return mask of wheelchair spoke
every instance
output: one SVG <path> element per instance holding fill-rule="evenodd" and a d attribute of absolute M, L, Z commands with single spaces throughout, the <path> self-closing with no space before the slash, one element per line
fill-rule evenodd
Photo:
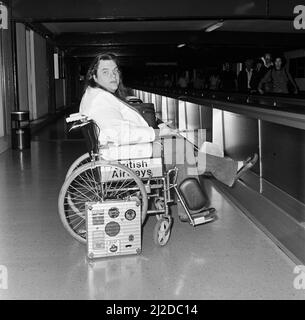
<path fill-rule="evenodd" d="M 94 180 L 90 180 L 92 179 L 89 177 L 87 172 L 84 173 L 84 174 L 86 177 L 86 181 L 82 176 L 81 174 L 80 176 L 81 178 L 84 182 L 89 188 L 93 188 L 92 187 L 91 181 L 94 185 L 96 185 L 96 181 Z M 94 179 L 94 177 L 92 178 Z"/>
<path fill-rule="evenodd" d="M 85 223 L 85 219 L 82 219 L 74 228 L 77 230 L 81 225 Z"/>
<path fill-rule="evenodd" d="M 96 184 L 97 182 L 94 177 L 92 173 L 92 177 L 89 176 L 90 173 L 86 172 L 84 173 L 88 179 L 86 180 L 91 183 Z"/>
<path fill-rule="evenodd" d="M 80 175 L 80 177 L 84 182 L 86 186 L 87 184 L 88 188 L 84 187 L 89 191 L 90 191 L 94 193 L 98 196 L 98 193 L 95 192 L 96 187 L 95 189 L 92 185 L 90 185 L 88 184 L 86 180 L 81 176 L 83 175 Z M 77 183 L 79 183 L 78 181 Z"/>
<path fill-rule="evenodd" d="M 92 200 L 87 196 L 81 192 L 79 193 L 85 197 L 83 198 L 87 198 L 90 202 Z M 76 189 L 71 183 L 70 187 L 74 189 L 78 192 L 80 190 Z"/>
<path fill-rule="evenodd" d="M 76 218 L 79 217 L 79 213 L 71 213 L 73 214 L 68 214 L 65 216 L 69 219 L 73 219 L 75 216 Z M 82 213 L 81 211 L 80 213 Z M 85 212 L 84 213 L 85 215 Z"/>
<path fill-rule="evenodd" d="M 78 187 L 77 190 L 78 192 L 73 191 L 69 190 L 69 194 L 74 196 L 75 198 L 82 199 L 88 194 L 85 193 L 89 190 L 87 189 L 86 189 Z"/>
<path fill-rule="evenodd" d="M 132 193 L 130 193 L 130 189 L 127 189 L 123 190 L 120 194 L 120 195 L 122 198 L 124 194 L 128 194 L 126 195 L 131 196 L 135 194 L 140 190 L 138 189 L 137 189 Z M 126 186 L 125 187 L 126 189 Z"/>
<path fill-rule="evenodd" d="M 84 227 L 86 220 L 86 202 L 101 202 L 109 200 L 126 200 L 130 197 L 135 195 L 141 200 L 142 216 L 142 222 L 145 218 L 147 209 L 147 202 L 146 191 L 139 177 L 130 169 L 120 164 L 104 161 L 100 161 L 95 163 L 88 163 L 83 165 L 74 172 L 68 175 L 60 193 L 59 202 L 59 210 L 62 221 L 65 227 L 75 239 L 81 242 L 86 242 L 86 231 Z"/>
<path fill-rule="evenodd" d="M 95 181 L 91 180 L 90 181 L 94 182 L 95 186 L 91 185 L 93 184 L 88 184 L 88 183 L 80 174 L 80 178 L 85 182 L 83 184 L 82 182 L 75 179 L 74 181 L 76 184 L 80 186 L 81 187 L 77 187 L 77 191 L 78 189 L 82 195 L 88 198 L 88 193 L 89 191 L 90 197 L 89 199 L 92 201 L 92 197 L 93 197 L 100 200 L 101 198 L 100 194 L 99 196 L 99 192 L 98 183 L 94 180 Z M 87 173 L 86 174 L 88 177 Z M 72 184 L 71 185 L 72 187 Z"/>
<path fill-rule="evenodd" d="M 79 215 L 71 219 L 70 220 L 71 224 L 73 227 L 74 229 L 76 224 L 77 225 L 79 222 L 80 221 L 86 220 L 85 219 L 81 217 Z"/>
<path fill-rule="evenodd" d="M 96 171 L 99 169 L 92 169 L 91 167 L 91 172 L 87 172 L 87 170 L 85 173 L 89 180 L 89 181 L 93 182 L 94 185 L 97 190 L 99 189 L 98 186 L 100 185 L 101 181 L 100 176 L 97 178 L 99 178 L 98 181 L 96 181 L 93 170 L 97 170 Z M 91 178 L 87 176 L 89 175 L 87 174 L 90 174 Z M 100 172 L 97 173 L 100 175 Z M 90 179 L 92 178 L 93 180 Z"/>
<path fill-rule="evenodd" d="M 103 197 L 105 198 L 107 196 L 108 190 L 109 189 L 112 183 L 112 179 L 109 179 L 109 176 L 111 173 L 110 169 L 108 172 L 108 176 L 106 177 L 105 178 L 105 182 L 102 180 L 104 180 L 103 178 L 103 174 L 101 171 L 101 179 L 103 186 Z M 110 180 L 110 185 L 108 188 L 107 185 L 107 181 Z"/>
<path fill-rule="evenodd" d="M 69 194 L 64 198 L 67 199 L 68 205 L 70 205 L 70 207 L 75 206 L 73 207 L 78 206 L 76 207 L 83 205 L 83 207 L 88 200 L 80 197 L 78 197 L 72 196 Z M 90 198 L 90 202 L 93 201 L 99 201 L 99 198 L 93 196 Z"/>
<path fill-rule="evenodd" d="M 115 187 L 112 189 L 116 190 L 120 181 L 117 181 Z M 115 197 L 115 194 L 114 195 Z"/>
<path fill-rule="evenodd" d="M 82 210 L 83 212 L 85 208 L 84 206 L 84 202 L 80 203 L 77 204 L 72 201 L 72 200 L 68 198 L 67 201 L 67 206 L 68 206 L 67 210 L 70 210 L 67 212 L 72 212 L 77 215 L 79 216 L 82 215 Z"/>
<path fill-rule="evenodd" d="M 131 196 L 136 195 L 140 192 L 138 190 L 134 191 L 135 192 L 128 194 Z"/>
<path fill-rule="evenodd" d="M 129 192 L 128 191 L 127 187 L 132 183 L 133 183 L 133 180 L 129 180 L 125 179 L 122 183 L 122 184 L 119 188 L 117 192 L 116 191 L 115 196 L 117 195 L 118 191 L 124 189 L 122 188 L 126 188 L 127 189 L 120 194 L 122 198 L 122 194 L 127 193 L 125 192 Z M 125 183 L 128 182 L 127 184 Z"/>
<path fill-rule="evenodd" d="M 84 204 L 85 203 L 83 199 L 82 201 L 82 198 L 77 198 L 79 199 L 75 198 L 71 199 L 72 198 L 67 196 L 66 199 L 68 199 L 68 205 L 69 203 L 69 202 L 73 202 L 74 205 L 80 204 Z M 75 200 L 79 200 L 80 201 L 75 201 Z"/>
<path fill-rule="evenodd" d="M 78 224 L 78 221 L 85 221 L 85 212 L 84 210 L 77 213 L 69 214 L 69 210 L 66 216 L 67 219 L 69 219 L 71 225 L 73 225 L 73 229 L 75 225 Z"/>
<path fill-rule="evenodd" d="M 83 183 L 82 182 L 82 181 L 78 179 L 79 180 L 74 180 L 73 183 L 74 185 L 77 184 L 77 188 L 82 190 L 83 191 L 91 191 L 92 187 L 90 186 L 89 188 L 87 183 L 87 185 Z"/>
<path fill-rule="evenodd" d="M 72 202 L 72 196 L 73 198 L 73 202 L 75 202 L 75 200 L 80 200 L 78 201 L 84 202 L 84 199 L 87 199 L 83 196 L 81 195 L 83 194 L 75 193 L 69 191 L 69 195 L 67 197 L 69 196 L 69 198 Z"/>

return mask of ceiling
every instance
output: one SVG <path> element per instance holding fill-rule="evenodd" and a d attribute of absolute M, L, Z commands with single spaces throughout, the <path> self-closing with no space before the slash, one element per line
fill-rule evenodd
<path fill-rule="evenodd" d="M 274 52 L 280 52 L 302 48 L 304 33 L 293 28 L 294 6 L 298 4 L 297 0 L 284 1 L 274 0 L 184 0 L 134 0 L 130 1 L 122 0 L 54 0 L 50 1 L 32 0 L 23 1 L 19 0 L 10 0 L 12 4 L 13 17 L 15 21 L 24 23 L 52 41 L 55 45 L 65 52 L 66 57 L 85 58 L 90 58 L 103 51 L 112 51 L 119 55 L 125 64 L 129 64 L 153 62 L 174 62 L 180 64 L 193 64 L 198 65 L 226 60 L 241 61 L 247 57 L 254 57 L 267 51 Z M 222 21 L 222 26 L 211 32 L 206 32 L 208 28 Z"/>
<path fill-rule="evenodd" d="M 200 19 L 191 19 L 187 20 L 175 19 L 171 20 L 125 21 L 81 21 L 41 22 L 32 24 L 50 36 L 59 48 L 65 51 L 67 56 L 88 58 L 92 57 L 102 51 L 112 51 L 121 57 L 125 64 L 140 63 L 144 64 L 151 61 L 168 62 L 173 61 L 179 64 L 188 63 L 202 64 L 208 61 L 216 63 L 225 59 L 241 61 L 249 56 L 254 57 L 266 51 L 277 52 L 297 49 L 303 47 L 303 35 L 294 30 L 292 20 L 241 19 L 233 19 L 223 20 L 222 26 L 211 32 L 206 32 L 207 28 L 222 20 Z M 185 45 L 179 49 L 178 45 Z"/>
<path fill-rule="evenodd" d="M 207 20 L 205 21 L 201 20 L 187 21 L 176 21 L 113 21 L 79 22 L 73 22 L 43 23 L 44 26 L 54 34 L 58 35 L 66 32 L 73 33 L 100 33 L 109 32 L 113 33 L 120 32 L 129 32 L 162 31 L 184 31 L 203 30 L 217 21 L 213 20 Z"/>
<path fill-rule="evenodd" d="M 160 31 L 204 31 L 210 26 L 218 22 L 220 20 L 180 20 L 172 21 L 109 21 L 69 22 L 50 22 L 42 23 L 45 28 L 49 30 L 52 34 L 59 35 L 65 33 L 110 33 Z M 274 33 L 300 33 L 293 28 L 293 24 L 291 20 L 279 20 L 253 19 L 241 20 L 238 19 L 234 20 L 225 20 L 222 25 L 217 31 L 253 32 Z"/>

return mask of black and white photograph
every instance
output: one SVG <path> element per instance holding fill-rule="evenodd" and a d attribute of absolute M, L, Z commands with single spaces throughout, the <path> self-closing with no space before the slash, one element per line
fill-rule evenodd
<path fill-rule="evenodd" d="M 144 319 L 171 316 L 197 319 L 207 313 L 202 303 L 214 300 L 264 301 L 277 300 L 305 300 L 305 1 L 293 0 L 0 0 L 0 301 L 35 300 L 100 300 L 100 315 L 112 319 L 119 317 Z"/>

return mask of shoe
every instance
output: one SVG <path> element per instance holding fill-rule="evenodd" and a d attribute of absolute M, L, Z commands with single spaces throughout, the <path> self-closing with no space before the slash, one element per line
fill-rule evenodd
<path fill-rule="evenodd" d="M 255 165 L 258 159 L 258 155 L 255 153 L 252 158 L 248 158 L 245 162 L 243 166 L 238 170 L 236 175 L 234 179 L 234 183 L 247 171 Z"/>
<path fill-rule="evenodd" d="M 181 223 L 182 222 L 189 222 L 189 220 L 188 216 L 180 215 L 178 215 L 178 217 Z"/>
<path fill-rule="evenodd" d="M 203 212 L 207 214 L 203 215 L 206 217 L 210 217 L 212 215 L 216 212 L 216 209 L 213 207 L 209 207 L 211 208 L 204 209 Z"/>

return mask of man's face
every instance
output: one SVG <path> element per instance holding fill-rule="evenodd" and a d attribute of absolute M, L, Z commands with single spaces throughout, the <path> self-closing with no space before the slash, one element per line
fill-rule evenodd
<path fill-rule="evenodd" d="M 117 90 L 119 85 L 120 79 L 119 71 L 117 66 L 115 62 L 112 60 L 100 60 L 96 76 L 94 76 L 94 80 L 103 87 L 109 91 L 113 93 Z"/>
<path fill-rule="evenodd" d="M 261 69 L 262 65 L 263 65 L 261 61 L 260 61 L 256 63 L 256 69 L 259 70 Z"/>
<path fill-rule="evenodd" d="M 252 60 L 248 59 L 245 61 L 245 65 L 248 70 L 250 70 L 252 68 L 253 62 Z"/>
<path fill-rule="evenodd" d="M 265 56 L 265 60 L 268 64 L 269 63 L 272 61 L 271 56 L 270 54 L 266 54 Z"/>
<path fill-rule="evenodd" d="M 280 58 L 276 58 L 275 63 L 275 68 L 278 70 L 280 70 L 282 65 L 282 59 Z"/>

